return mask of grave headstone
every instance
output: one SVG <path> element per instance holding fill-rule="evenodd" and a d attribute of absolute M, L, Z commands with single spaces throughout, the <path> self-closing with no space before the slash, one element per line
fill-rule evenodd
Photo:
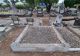
<path fill-rule="evenodd" d="M 19 20 L 20 21 L 18 17 L 19 16 L 11 16 L 11 18 L 13 22 L 13 24 L 18 24 L 19 24 Z M 16 23 L 16 22 L 17 22 L 18 23 Z"/>
<path fill-rule="evenodd" d="M 38 17 L 42 17 L 43 15 L 43 9 L 38 9 L 37 11 L 37 15 Z"/>
<path fill-rule="evenodd" d="M 0 27 L 0 33 L 5 31 L 6 27 Z"/>
<path fill-rule="evenodd" d="M 63 16 L 60 14 L 58 14 L 54 23 L 55 26 L 61 26 L 62 24 L 62 20 Z"/>
<path fill-rule="evenodd" d="M 24 14 L 28 17 L 31 17 L 33 15 L 32 12 L 33 11 L 28 11 Z"/>
<path fill-rule="evenodd" d="M 31 24 L 32 25 L 34 21 L 34 19 L 32 18 L 26 18 L 26 20 L 27 24 Z"/>
<path fill-rule="evenodd" d="M 74 18 L 75 20 L 74 25 L 76 26 L 80 26 L 80 19 L 78 17 Z"/>

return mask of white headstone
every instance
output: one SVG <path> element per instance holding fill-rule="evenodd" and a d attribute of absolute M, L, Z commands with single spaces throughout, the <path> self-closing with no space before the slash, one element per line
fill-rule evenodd
<path fill-rule="evenodd" d="M 61 25 L 62 24 L 62 20 L 63 16 L 60 14 L 58 14 L 54 23 L 56 25 Z"/>

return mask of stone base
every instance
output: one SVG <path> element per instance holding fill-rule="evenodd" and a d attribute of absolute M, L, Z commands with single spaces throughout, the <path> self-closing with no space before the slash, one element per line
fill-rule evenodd
<path fill-rule="evenodd" d="M 11 49 L 15 52 L 64 52 L 68 51 L 68 48 L 67 47 L 63 47 L 63 45 L 61 44 L 27 44 L 23 43 L 23 44 L 13 42 L 11 45 Z"/>

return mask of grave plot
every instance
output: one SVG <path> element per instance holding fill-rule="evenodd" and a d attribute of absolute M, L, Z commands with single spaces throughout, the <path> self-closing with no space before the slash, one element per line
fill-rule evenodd
<path fill-rule="evenodd" d="M 68 47 L 65 46 L 68 44 L 64 44 L 63 45 L 62 40 L 59 39 L 59 35 L 58 37 L 54 29 L 54 27 L 50 26 L 35 26 L 37 27 L 33 26 L 26 26 L 26 27 L 20 35 L 16 40 L 16 41 L 11 44 L 11 49 L 15 52 L 23 52 L 27 51 L 31 52 L 35 51 L 36 52 L 44 52 L 57 51 L 66 51 Z"/>
<path fill-rule="evenodd" d="M 41 18 L 36 18 L 34 19 L 35 23 L 34 21 L 33 26 L 41 26 L 43 23 Z"/>
<path fill-rule="evenodd" d="M 25 22 L 26 25 L 35 26 L 41 26 L 42 24 L 42 19 L 38 18 L 31 17 L 27 17 L 26 20 L 26 24 Z"/>
<path fill-rule="evenodd" d="M 44 26 L 51 26 L 50 21 L 49 23 L 49 19 L 42 19 L 43 25 Z"/>
<path fill-rule="evenodd" d="M 62 36 L 65 41 L 70 44 L 71 48 L 76 48 L 80 48 L 80 38 L 73 33 L 66 28 L 64 27 L 62 28 L 57 28 L 57 29 Z M 76 49 L 74 49 L 74 50 L 75 50 Z M 80 49 L 79 50 L 80 52 Z"/>
<path fill-rule="evenodd" d="M 21 41 L 21 43 L 34 43 L 32 44 L 40 43 L 44 44 L 57 43 L 61 43 L 59 39 L 58 39 L 56 34 L 53 30 L 53 28 L 49 27 L 38 27 L 30 26 L 29 29 L 28 29 L 26 34 Z"/>
<path fill-rule="evenodd" d="M 5 39 L 7 34 L 11 31 L 13 27 L 10 26 L 11 22 L 10 20 L 6 20 L 0 19 L 0 42 L 1 42 Z"/>
<path fill-rule="evenodd" d="M 6 20 L 0 19 L 0 27 L 4 26 L 8 26 L 13 22 L 10 20 Z"/>

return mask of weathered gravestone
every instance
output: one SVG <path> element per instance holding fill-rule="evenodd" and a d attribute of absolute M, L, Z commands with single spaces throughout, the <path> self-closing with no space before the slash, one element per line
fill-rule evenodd
<path fill-rule="evenodd" d="M 61 26 L 62 24 L 62 20 L 63 16 L 60 14 L 58 14 L 54 23 L 55 26 Z"/>
<path fill-rule="evenodd" d="M 38 9 L 37 12 L 37 17 L 43 17 L 43 10 L 42 9 Z"/>
<path fill-rule="evenodd" d="M 19 20 L 18 16 L 11 16 L 11 20 L 12 19 L 14 25 L 19 24 L 20 18 Z"/>
<path fill-rule="evenodd" d="M 80 18 L 77 17 L 73 19 L 75 19 L 74 25 L 76 26 L 80 26 Z"/>

